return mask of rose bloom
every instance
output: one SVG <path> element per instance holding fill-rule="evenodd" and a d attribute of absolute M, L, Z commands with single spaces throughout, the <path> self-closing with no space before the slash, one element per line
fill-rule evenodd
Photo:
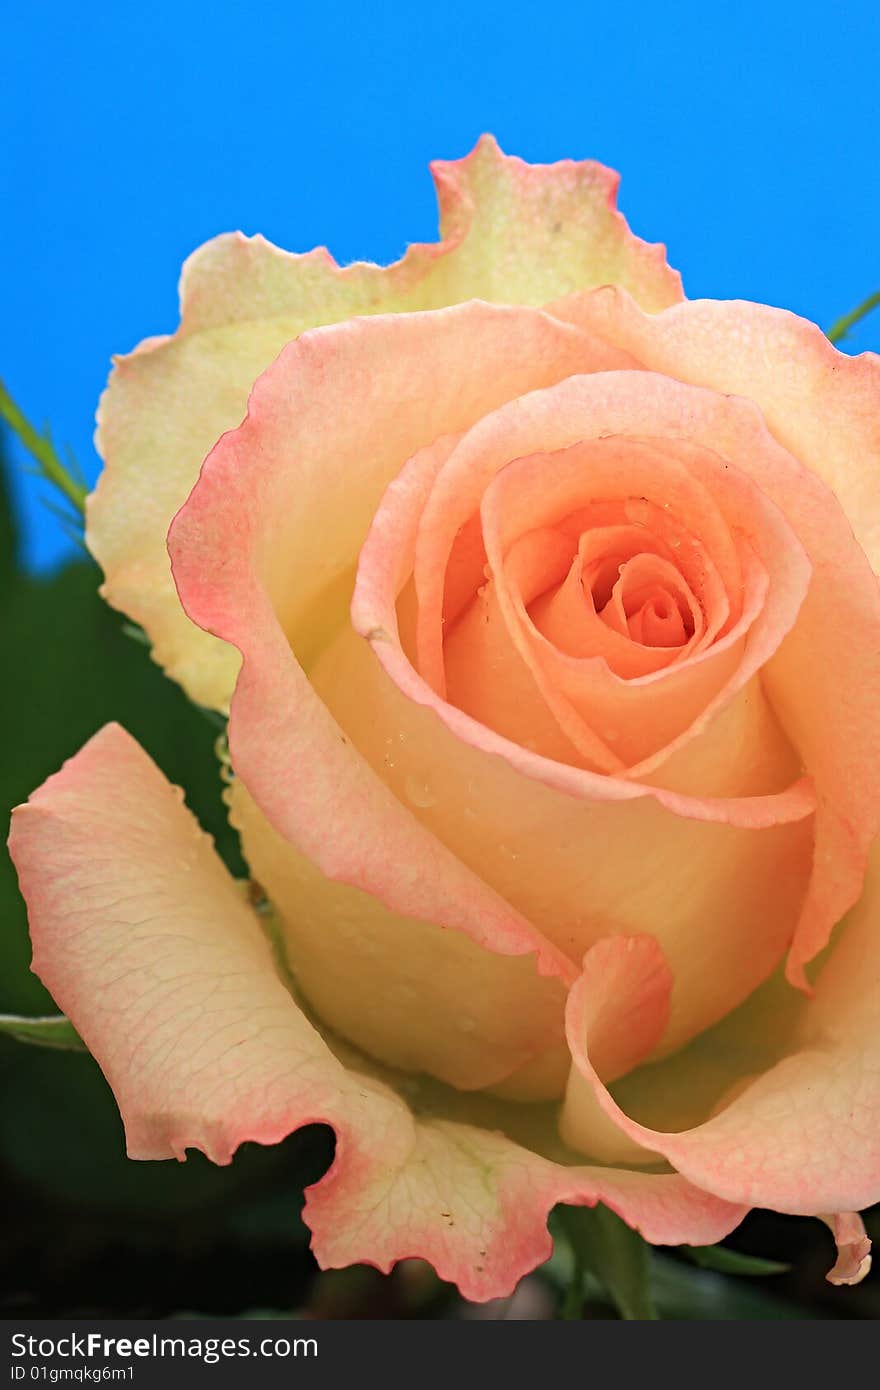
<path fill-rule="evenodd" d="M 546 1213 L 556 1203 L 605 1203 L 653 1243 L 702 1245 L 723 1238 L 752 1206 L 824 1217 L 839 1242 L 833 1280 L 852 1283 L 868 1269 L 868 1243 L 856 1211 L 880 1198 L 880 868 L 880 600 L 880 357 L 841 355 L 816 327 L 784 311 L 742 302 L 686 301 L 662 248 L 634 238 L 615 206 L 617 176 L 593 162 L 530 167 L 484 138 L 465 161 L 434 165 L 443 237 L 388 266 L 337 266 L 325 250 L 291 256 L 258 237 L 222 236 L 196 251 L 183 270 L 181 327 L 117 361 L 100 409 L 98 443 L 107 467 L 88 506 L 88 544 L 105 571 L 105 597 L 147 630 L 155 658 L 198 703 L 229 714 L 229 813 L 272 918 L 256 910 L 145 752 L 117 725 L 104 728 L 15 814 L 11 845 L 30 913 L 35 969 L 100 1063 L 119 1103 L 133 1159 L 182 1158 L 194 1147 L 222 1165 L 244 1141 L 274 1144 L 302 1124 L 330 1124 L 338 1141 L 331 1171 L 308 1192 L 304 1216 L 323 1267 L 423 1257 L 472 1300 L 502 1295 L 550 1252 Z"/>

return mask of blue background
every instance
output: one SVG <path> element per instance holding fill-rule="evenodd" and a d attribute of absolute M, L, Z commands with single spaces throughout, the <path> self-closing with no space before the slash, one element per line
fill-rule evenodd
<path fill-rule="evenodd" d="M 409 241 L 435 238 L 436 222 L 428 159 L 465 155 L 481 131 L 493 130 L 506 150 L 532 160 L 593 156 L 623 171 L 621 206 L 638 234 L 665 242 L 691 296 L 745 297 L 793 308 L 825 325 L 880 286 L 880 161 L 878 157 L 880 10 L 876 0 L 718 3 L 515 3 L 303 4 L 176 3 L 71 5 L 66 2 L 5 7 L 2 88 L 0 372 L 26 411 L 71 445 L 90 480 L 99 466 L 91 441 L 93 411 L 113 352 L 129 350 L 143 335 L 174 330 L 179 263 L 198 243 L 222 230 L 259 231 L 292 251 L 325 242 L 339 259 L 395 259 Z M 29 563 L 45 567 L 67 549 L 55 519 L 39 501 L 40 486 L 15 469 Z M 880 347 L 880 313 L 846 346 Z"/>

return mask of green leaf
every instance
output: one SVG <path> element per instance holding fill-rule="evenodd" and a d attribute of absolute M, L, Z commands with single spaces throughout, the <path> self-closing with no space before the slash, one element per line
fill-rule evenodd
<path fill-rule="evenodd" d="M 16 533 L 0 457 L 0 615 L 6 663 L 0 689 L 0 719 L 7 734 L 0 766 L 0 805 L 4 840 L 10 809 L 20 803 L 105 723 L 116 719 L 136 737 L 173 783 L 185 787 L 188 802 L 235 876 L 246 874 L 235 833 L 229 826 L 223 801 L 224 784 L 215 750 L 217 731 L 151 660 L 146 650 L 123 633 L 120 619 L 98 597 L 99 571 L 91 561 L 76 560 L 52 575 L 32 577 L 16 567 Z M 144 1165 L 127 1162 L 118 1111 L 107 1084 L 89 1053 L 20 1046 L 21 1025 L 0 1032 L 0 1166 L 52 1200 L 63 1196 L 105 1207 L 192 1208 L 203 1195 L 219 1196 L 235 1186 L 235 1178 L 192 1155 L 185 1165 Z M 0 845 L 0 1011 L 34 1020 L 57 1014 L 58 1007 L 30 969 L 31 950 L 26 913 L 10 858 Z"/>
<path fill-rule="evenodd" d="M 14 1014 L 0 1014 L 0 1032 L 21 1042 L 44 1047 L 67 1051 L 86 1051 L 85 1046 L 73 1026 L 64 1015 L 33 1017 Z"/>
<path fill-rule="evenodd" d="M 585 1276 L 591 1275 L 606 1292 L 624 1320 L 654 1320 L 658 1316 L 653 1303 L 650 1280 L 650 1250 L 642 1237 L 606 1207 L 598 1204 L 594 1207 L 559 1206 L 554 1211 L 555 1223 L 570 1245 L 573 1256 L 573 1272 L 562 1310 L 562 1317 L 575 1318 L 580 1317 L 585 1293 Z"/>
<path fill-rule="evenodd" d="M 701 1268 L 729 1274 L 747 1276 L 766 1276 L 784 1273 L 791 1269 L 788 1264 L 760 1257 L 747 1255 L 716 1245 L 703 1247 L 683 1246 L 679 1247 L 681 1253 Z"/>
<path fill-rule="evenodd" d="M 766 1320 L 798 1320 L 822 1314 L 805 1314 L 803 1308 L 768 1292 L 765 1287 L 739 1279 L 732 1279 L 710 1270 L 696 1268 L 667 1256 L 654 1254 L 652 1258 L 652 1285 L 660 1317 L 664 1320 L 730 1320 L 743 1321 Z"/>
<path fill-rule="evenodd" d="M 654 1316 L 664 1320 L 782 1320 L 822 1317 L 822 1313 L 805 1314 L 801 1307 L 747 1279 L 731 1278 L 713 1270 L 699 1267 L 651 1248 L 648 1253 L 651 1300 L 656 1310 Z M 558 1208 L 551 1214 L 550 1227 L 557 1239 L 552 1257 L 542 1268 L 542 1273 L 563 1295 L 563 1317 L 578 1318 L 582 1316 L 585 1298 L 594 1312 L 613 1297 L 606 1282 L 580 1260 L 577 1280 L 573 1279 L 577 1262 L 571 1244 L 559 1218 L 572 1212 L 571 1208 Z M 677 1247 L 677 1255 L 690 1254 L 691 1247 Z"/>
<path fill-rule="evenodd" d="M 40 1208 L 62 1203 L 75 1213 L 127 1214 L 152 1221 L 177 1216 L 190 1220 L 253 1189 L 255 1195 L 263 1194 L 276 1178 L 299 1168 L 278 1148 L 243 1145 L 229 1167 L 216 1167 L 201 1153 L 189 1151 L 186 1163 L 135 1163 L 126 1158 L 123 1128 L 116 1102 L 94 1059 L 85 1051 L 55 1051 L 23 1046 L 0 1034 L 0 1174 Z M 285 1239 L 298 1238 L 296 1177 L 286 1179 L 287 1224 L 277 1223 Z M 327 1163 L 324 1145 L 319 1156 Z"/>
<path fill-rule="evenodd" d="M 147 651 L 124 634 L 119 617 L 104 604 L 98 593 L 99 571 L 91 561 L 73 561 L 53 575 L 33 577 L 7 562 L 15 552 L 15 531 L 0 460 L 0 537 L 8 548 L 0 557 L 0 610 L 4 651 L 9 654 L 0 688 L 0 721 L 8 733 L 0 766 L 0 808 L 4 812 L 3 839 L 10 809 L 20 803 L 106 722 L 117 719 L 144 747 L 172 782 L 185 788 L 188 804 L 217 844 L 218 850 L 236 877 L 246 873 L 235 832 L 229 826 L 222 797 L 224 785 L 214 747 L 217 731 L 151 660 Z M 0 846 L 0 1011 L 44 1017 L 58 1011 L 56 1005 L 29 970 L 31 952 L 25 911 L 11 861 Z"/>

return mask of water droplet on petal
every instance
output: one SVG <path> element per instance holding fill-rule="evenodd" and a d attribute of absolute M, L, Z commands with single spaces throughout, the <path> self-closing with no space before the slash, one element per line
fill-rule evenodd
<path fill-rule="evenodd" d="M 415 806 L 421 809 L 428 809 L 436 805 L 436 798 L 425 780 L 409 774 L 405 781 L 404 789 L 407 799 Z"/>

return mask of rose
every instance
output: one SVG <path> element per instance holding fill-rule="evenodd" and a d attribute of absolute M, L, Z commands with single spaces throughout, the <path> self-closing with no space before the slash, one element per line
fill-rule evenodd
<path fill-rule="evenodd" d="M 484 139 L 466 162 L 437 167 L 444 241 L 412 249 L 397 266 L 336 268 L 324 252 L 291 258 L 258 239 L 220 238 L 184 269 L 182 328 L 118 363 L 102 406 L 99 436 L 107 467 L 89 510 L 89 544 L 105 569 L 107 598 L 146 627 L 157 659 L 203 704 L 229 709 L 230 809 L 253 873 L 271 901 L 292 979 L 279 968 L 257 917 L 148 757 L 116 726 L 102 731 L 16 814 L 12 846 L 30 913 L 36 969 L 100 1062 L 119 1101 L 133 1158 L 181 1157 L 192 1146 L 225 1163 L 241 1141 L 273 1142 L 310 1120 L 334 1126 L 338 1156 L 304 1210 L 322 1265 L 424 1256 L 473 1299 L 502 1294 L 549 1252 L 545 1213 L 554 1202 L 607 1203 L 653 1242 L 706 1244 L 729 1232 L 751 1205 L 826 1216 L 841 1247 L 833 1278 L 851 1282 L 867 1269 L 867 1241 L 854 1211 L 880 1197 L 877 872 L 868 862 L 880 819 L 880 602 L 870 563 L 879 541 L 880 362 L 841 356 L 811 324 L 761 305 L 685 302 L 661 252 L 634 239 L 613 207 L 614 176 L 592 164 L 528 168 Z"/>

